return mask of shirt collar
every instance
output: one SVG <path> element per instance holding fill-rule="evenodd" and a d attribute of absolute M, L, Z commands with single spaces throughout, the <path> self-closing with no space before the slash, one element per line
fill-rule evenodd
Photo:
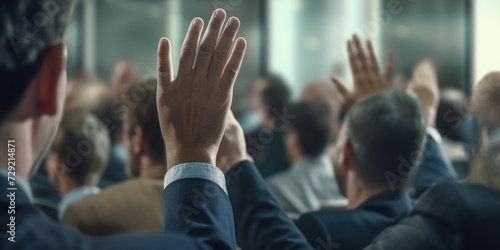
<path fill-rule="evenodd" d="M 16 184 L 15 186 L 11 186 L 21 190 L 25 193 L 31 203 L 33 200 L 31 189 L 28 183 L 23 177 L 19 175 L 13 176 L 9 176 L 9 172 L 7 168 L 0 168 L 0 176 L 2 176 L 8 179 L 8 177 L 13 177 L 15 180 Z"/>
<path fill-rule="evenodd" d="M 97 187 L 83 186 L 78 187 L 73 189 L 64 196 L 59 204 L 58 209 L 58 217 L 60 221 L 65 213 L 65 212 L 69 206 L 78 201 L 88 196 L 93 195 L 100 193 L 101 189 Z"/>

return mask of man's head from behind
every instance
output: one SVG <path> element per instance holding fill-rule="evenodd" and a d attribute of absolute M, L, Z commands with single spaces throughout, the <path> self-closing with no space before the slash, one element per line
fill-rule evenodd
<path fill-rule="evenodd" d="M 107 164 L 109 153 L 110 141 L 107 129 L 103 125 L 97 118 L 90 114 L 82 111 L 68 111 L 64 115 L 51 147 L 51 151 L 47 160 L 46 166 L 49 174 L 49 178 L 53 186 L 62 194 L 66 193 L 72 188 L 79 186 L 96 186 Z"/>
<path fill-rule="evenodd" d="M 65 90 L 66 78 L 65 74 L 66 54 L 65 45 L 61 43 L 65 27 L 70 17 L 73 1 L 69 0 L 61 1 L 49 0 L 39 1 L 17 0 L 5 0 L 0 3 L 0 80 L 0 97 L 2 101 L 2 108 L 0 109 L 1 133 L 11 137 L 18 137 L 20 143 L 22 135 L 33 137 L 25 140 L 34 143 L 27 146 L 26 150 L 33 151 L 24 153 L 33 156 L 27 159 L 26 167 L 18 169 L 18 173 L 27 177 L 35 164 L 46 151 L 54 135 L 61 116 Z"/>
<path fill-rule="evenodd" d="M 151 167 L 164 167 L 164 156 L 165 150 L 157 113 L 156 98 L 156 87 L 157 81 L 153 77 L 139 82 L 131 87 L 125 95 L 130 97 L 133 103 L 130 106 L 130 111 L 127 118 L 124 123 L 124 130 L 128 137 L 127 139 L 129 148 L 127 167 L 130 177 L 138 177 L 144 175 Z"/>
<path fill-rule="evenodd" d="M 412 95 L 402 90 L 391 90 L 371 96 L 359 102 L 350 110 L 334 151 L 334 165 L 337 181 L 342 192 L 346 195 L 348 191 L 353 185 L 367 189 L 392 190 L 402 188 L 417 164 L 422 153 L 422 145 L 425 137 L 426 125 L 425 115 L 417 99 Z"/>
<path fill-rule="evenodd" d="M 304 101 L 291 105 L 288 109 L 288 113 L 295 115 L 294 119 L 289 119 L 286 136 L 286 144 L 289 157 L 291 157 L 292 163 L 305 157 L 317 157 L 323 153 L 328 143 L 331 133 L 330 120 L 331 122 L 330 114 L 331 116 L 330 108 L 327 104 L 321 101 Z"/>

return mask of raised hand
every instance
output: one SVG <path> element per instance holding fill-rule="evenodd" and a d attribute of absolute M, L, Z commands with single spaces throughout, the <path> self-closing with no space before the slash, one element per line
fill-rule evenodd
<path fill-rule="evenodd" d="M 217 152 L 225 127 L 227 113 L 232 101 L 233 86 L 242 62 L 246 47 L 246 42 L 242 37 L 234 40 L 240 24 L 238 19 L 234 17 L 230 18 L 220 36 L 221 31 L 227 14 L 221 9 L 217 9 L 212 16 L 200 45 L 198 45 L 203 25 L 203 19 L 196 18 L 192 21 L 182 46 L 178 73 L 174 80 L 171 58 L 171 47 L 169 39 L 163 38 L 159 41 L 157 70 L 158 76 L 157 103 L 159 119 L 163 138 L 165 142 L 167 155 L 167 170 L 180 163 L 193 162 L 203 162 L 215 165 Z"/>
<path fill-rule="evenodd" d="M 415 67 L 412 78 L 408 86 L 408 90 L 409 90 L 416 94 L 421 104 L 424 111 L 426 112 L 428 120 L 428 124 L 431 125 L 434 123 L 437 110 L 437 107 L 439 103 L 439 91 L 436 71 L 434 66 L 429 60 L 424 60 Z"/>
<path fill-rule="evenodd" d="M 221 169 L 225 173 L 229 170 L 235 165 L 239 162 L 245 160 L 251 160 L 247 153 L 246 148 L 245 140 L 243 130 L 231 111 L 229 111 L 226 123 L 226 127 L 224 133 L 219 149 L 217 156 L 217 167 Z"/>
<path fill-rule="evenodd" d="M 345 103 L 348 109 L 354 105 L 359 100 L 381 91 L 391 88 L 390 80 L 392 73 L 394 61 L 392 54 L 389 54 L 386 67 L 384 72 L 380 72 L 376 56 L 375 56 L 371 42 L 368 40 L 364 49 L 358 36 L 354 35 L 352 39 L 347 42 L 347 47 L 351 71 L 353 78 L 353 90 L 349 91 L 341 79 L 335 76 L 331 78 L 341 95 L 344 97 Z"/>

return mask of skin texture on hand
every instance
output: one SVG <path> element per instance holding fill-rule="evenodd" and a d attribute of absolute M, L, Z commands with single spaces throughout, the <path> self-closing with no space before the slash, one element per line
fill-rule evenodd
<path fill-rule="evenodd" d="M 203 25 L 203 19 L 196 18 L 192 21 L 182 46 L 178 72 L 175 80 L 172 68 L 170 40 L 163 38 L 159 41 L 157 70 L 158 78 L 157 101 L 158 113 L 162 135 L 165 142 L 167 158 L 167 170 L 176 165 L 188 162 L 203 162 L 215 165 L 217 152 L 225 127 L 227 113 L 232 102 L 233 86 L 242 62 L 246 47 L 246 40 L 239 38 L 234 41 L 240 23 L 238 19 L 234 17 L 230 18 L 219 37 L 227 14 L 221 9 L 217 9 L 209 22 L 208 27 L 200 44 L 198 45 Z"/>
<path fill-rule="evenodd" d="M 414 69 L 412 79 L 408 86 L 408 90 L 416 94 L 424 111 L 426 112 L 429 126 L 434 124 L 435 118 L 439 101 L 439 91 L 436 70 L 433 64 L 430 61 L 426 60 L 418 64 Z"/>
<path fill-rule="evenodd" d="M 229 170 L 235 165 L 239 162 L 245 160 L 249 160 L 249 156 L 247 156 L 246 145 L 243 130 L 231 111 L 229 111 L 226 123 L 226 128 L 224 132 L 217 156 L 217 167 L 221 169 L 225 173 Z"/>
<path fill-rule="evenodd" d="M 390 89 L 391 87 L 390 81 L 392 73 L 394 61 L 392 54 L 389 54 L 387 64 L 384 72 L 380 72 L 376 56 L 375 56 L 371 42 L 368 40 L 366 44 L 366 48 L 363 47 L 358 36 L 354 35 L 352 39 L 347 42 L 347 47 L 351 71 L 353 78 L 353 90 L 349 91 L 346 86 L 340 78 L 336 76 L 332 77 L 332 80 L 345 101 L 346 108 L 349 109 L 358 101 L 376 93 Z"/>

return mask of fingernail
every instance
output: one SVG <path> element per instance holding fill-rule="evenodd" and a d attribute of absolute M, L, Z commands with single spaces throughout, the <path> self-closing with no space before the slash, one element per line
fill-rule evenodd
<path fill-rule="evenodd" d="M 237 21 L 236 23 L 236 18 L 232 17 L 231 17 L 228 22 L 228 27 L 234 28 L 235 26 L 236 28 Z"/>
<path fill-rule="evenodd" d="M 193 19 L 191 26 L 192 25 L 193 27 L 198 26 L 202 25 L 201 24 L 201 20 L 200 18 L 197 18 Z"/>
<path fill-rule="evenodd" d="M 214 18 L 218 19 L 222 19 L 223 17 L 223 11 L 222 9 L 218 9 L 214 11 L 213 16 Z"/>

